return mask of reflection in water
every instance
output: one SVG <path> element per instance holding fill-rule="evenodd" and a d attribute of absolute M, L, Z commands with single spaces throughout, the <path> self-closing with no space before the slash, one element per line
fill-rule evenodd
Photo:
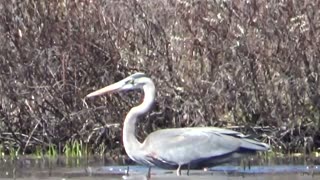
<path fill-rule="evenodd" d="M 35 158 L 21 157 L 17 159 L 4 158 L 0 159 L 0 179 L 12 179 L 21 178 L 25 180 L 40 179 L 66 179 L 73 178 L 87 180 L 105 179 L 109 180 L 116 179 L 145 179 L 148 168 L 141 166 L 130 165 L 129 176 L 126 176 L 127 166 L 122 165 L 107 158 L 96 157 L 84 158 L 75 158 L 69 159 L 61 156 L 55 159 L 49 158 Z M 213 179 L 217 180 L 222 179 L 237 179 L 242 176 L 244 180 L 259 179 L 263 180 L 270 179 L 277 180 L 294 179 L 299 180 L 320 179 L 320 165 L 319 158 L 313 158 L 309 157 L 303 158 L 292 157 L 280 158 L 273 158 L 271 159 L 258 157 L 250 160 L 250 168 L 244 168 L 243 163 L 248 164 L 248 160 L 207 169 L 206 171 L 192 170 L 190 176 L 184 175 L 178 178 L 173 171 L 153 168 L 152 173 L 152 179 Z"/>

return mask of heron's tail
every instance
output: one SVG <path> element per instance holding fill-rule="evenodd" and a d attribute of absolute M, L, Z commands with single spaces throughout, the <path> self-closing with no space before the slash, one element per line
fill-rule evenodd
<path fill-rule="evenodd" d="M 247 138 L 243 138 L 240 140 L 242 140 L 241 142 L 240 151 L 256 152 L 257 151 L 267 151 L 271 148 L 270 147 L 268 144 L 256 141 L 252 139 Z"/>

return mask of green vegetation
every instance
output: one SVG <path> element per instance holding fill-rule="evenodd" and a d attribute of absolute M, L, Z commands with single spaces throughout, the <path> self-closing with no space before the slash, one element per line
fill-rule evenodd
<path fill-rule="evenodd" d="M 71 142 L 67 144 L 66 144 L 63 150 L 64 154 L 67 158 L 70 157 L 83 157 L 85 153 L 86 154 L 87 154 L 86 152 L 86 148 L 83 147 L 83 145 L 82 141 L 79 142 L 76 140 Z"/>
<path fill-rule="evenodd" d="M 121 142 L 121 125 L 126 113 L 131 107 L 139 102 L 141 94 L 117 95 L 96 98 L 84 101 L 83 97 L 91 91 L 122 78 L 135 71 L 143 71 L 153 78 L 157 87 L 157 101 L 152 112 L 138 123 L 138 137 L 142 139 L 153 130 L 171 127 L 202 126 L 214 126 L 230 128 L 252 135 L 272 146 L 275 153 L 304 153 L 319 152 L 320 144 L 320 60 L 319 0 L 311 1 L 249 1 L 194 1 L 190 0 L 174 1 L 155 1 L 151 0 L 139 1 L 98 0 L 92 1 L 62 1 L 10 0 L 0 1 L 0 155 L 6 154 L 16 158 L 17 154 L 33 154 L 38 157 L 46 156 L 53 157 L 63 154 L 69 157 L 82 157 L 86 154 L 101 153 L 125 154 Z"/>
<path fill-rule="evenodd" d="M 48 157 L 56 158 L 58 154 L 57 150 L 56 145 L 51 144 L 50 143 L 49 148 L 46 154 Z"/>
<path fill-rule="evenodd" d="M 4 150 L 2 145 L 0 143 L 0 159 L 2 159 L 5 155 Z"/>
<path fill-rule="evenodd" d="M 19 157 L 19 149 L 20 148 L 16 149 L 12 147 L 9 148 L 10 152 L 9 150 L 9 155 L 11 159 L 12 160 L 13 160 Z"/>

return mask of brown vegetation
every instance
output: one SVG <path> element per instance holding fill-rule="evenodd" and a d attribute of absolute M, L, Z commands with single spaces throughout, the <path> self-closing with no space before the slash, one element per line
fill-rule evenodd
<path fill-rule="evenodd" d="M 81 99 L 91 91 L 116 81 L 136 71 L 143 71 L 152 77 L 156 83 L 158 96 L 154 111 L 141 121 L 139 125 L 141 139 L 155 129 L 168 127 L 207 126 L 233 127 L 242 132 L 259 135 L 260 140 L 271 143 L 274 149 L 280 149 L 287 153 L 320 148 L 320 82 L 319 78 L 320 38 L 320 4 L 319 0 L 311 1 L 229 1 L 165 0 L 161 1 L 113 0 L 57 0 L 47 1 L 25 0 L 1 1 L 0 9 L 0 143 L 4 147 L 20 147 L 21 152 L 32 152 L 38 145 L 45 149 L 50 143 L 62 147 L 67 143 L 77 139 L 89 144 L 93 151 L 97 150 L 100 144 L 105 144 L 108 150 L 121 149 L 121 124 L 127 111 L 138 102 L 140 94 L 135 93 L 107 96 L 85 102 Z"/>

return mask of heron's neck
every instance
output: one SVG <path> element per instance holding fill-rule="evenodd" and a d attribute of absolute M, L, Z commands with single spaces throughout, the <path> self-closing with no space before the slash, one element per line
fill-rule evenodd
<path fill-rule="evenodd" d="M 125 149 L 128 155 L 132 158 L 133 154 L 133 152 L 139 152 L 135 150 L 139 150 L 141 144 L 137 139 L 135 135 L 136 123 L 138 116 L 142 115 L 148 112 L 152 106 L 153 103 L 155 98 L 155 87 L 152 81 L 151 82 L 151 83 L 143 86 L 144 93 L 144 97 L 143 102 L 139 105 L 135 107 L 132 108 L 127 115 L 124 122 L 123 133 L 123 141 Z"/>

